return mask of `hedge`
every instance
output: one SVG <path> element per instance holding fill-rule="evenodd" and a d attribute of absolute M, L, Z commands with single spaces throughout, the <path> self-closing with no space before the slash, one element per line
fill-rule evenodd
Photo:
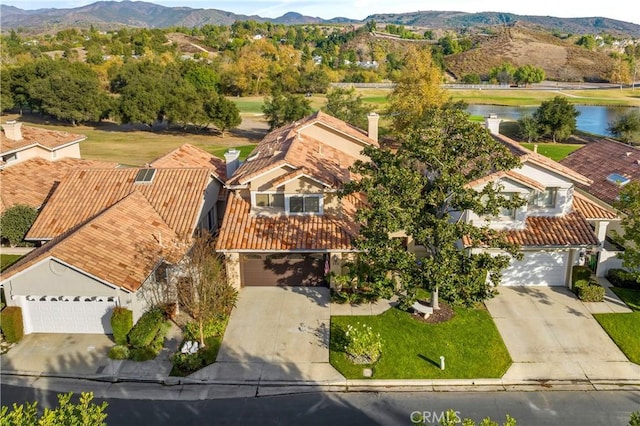
<path fill-rule="evenodd" d="M 0 326 L 7 342 L 12 343 L 17 343 L 22 339 L 24 335 L 22 311 L 20 307 L 16 306 L 8 306 L 0 312 Z"/>
<path fill-rule="evenodd" d="M 127 345 L 127 337 L 133 326 L 133 312 L 126 308 L 118 306 L 119 307 L 114 308 L 111 319 L 111 325 L 115 342 L 118 345 Z"/>
<path fill-rule="evenodd" d="M 618 287 L 636 289 L 640 289 L 640 282 L 638 282 L 632 273 L 623 269 L 610 269 L 607 273 L 606 277 L 614 286 Z"/>
<path fill-rule="evenodd" d="M 152 309 L 143 314 L 128 334 L 128 340 L 130 345 L 134 348 L 141 348 L 149 346 L 153 341 L 165 321 L 162 311 L 158 309 Z"/>
<path fill-rule="evenodd" d="M 109 358 L 117 360 L 121 360 L 128 359 L 130 355 L 129 349 L 127 346 L 121 345 L 116 345 L 110 349 L 108 354 Z"/>
<path fill-rule="evenodd" d="M 580 300 L 586 302 L 600 302 L 604 300 L 605 290 L 603 286 L 590 284 L 589 285 L 583 286 L 578 287 L 577 294 Z"/>
<path fill-rule="evenodd" d="M 572 286 L 574 286 L 577 281 L 582 280 L 588 280 L 590 279 L 592 275 L 592 271 L 586 266 L 579 265 L 575 265 L 574 267 L 573 265 L 572 278 Z"/>

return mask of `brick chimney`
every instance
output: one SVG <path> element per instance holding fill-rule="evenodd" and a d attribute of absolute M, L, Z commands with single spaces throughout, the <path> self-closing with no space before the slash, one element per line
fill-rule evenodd
<path fill-rule="evenodd" d="M 8 120 L 2 127 L 4 131 L 6 139 L 18 141 L 18 140 L 22 140 L 22 136 L 21 129 L 22 123 L 15 120 Z"/>
<path fill-rule="evenodd" d="M 487 117 L 485 117 L 485 124 L 487 129 L 493 134 L 498 135 L 500 134 L 499 127 L 501 121 L 496 114 L 491 114 Z"/>
<path fill-rule="evenodd" d="M 236 171 L 240 164 L 239 158 L 240 154 L 239 150 L 231 148 L 224 154 L 226 166 L 227 179 L 231 178 L 234 172 Z"/>
<path fill-rule="evenodd" d="M 368 121 L 368 136 L 369 138 L 374 140 L 374 141 L 378 142 L 378 130 L 379 116 L 376 112 L 372 112 L 367 115 Z"/>

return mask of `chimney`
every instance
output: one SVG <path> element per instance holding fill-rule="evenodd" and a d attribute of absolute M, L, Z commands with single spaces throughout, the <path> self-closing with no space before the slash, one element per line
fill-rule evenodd
<path fill-rule="evenodd" d="M 493 134 L 498 135 L 500 134 L 499 127 L 501 121 L 496 114 L 490 114 L 489 116 L 485 118 L 485 124 L 487 129 Z"/>
<path fill-rule="evenodd" d="M 538 153 L 538 144 L 536 144 L 538 143 L 534 144 L 533 149 L 534 147 L 533 151 L 534 153 Z"/>
<path fill-rule="evenodd" d="M 15 120 L 9 120 L 2 126 L 6 137 L 8 139 L 17 141 L 22 139 L 21 127 L 22 123 Z"/>
<path fill-rule="evenodd" d="M 227 179 L 229 179 L 237 169 L 239 167 L 240 163 L 239 159 L 240 151 L 236 149 L 231 148 L 224 154 L 226 166 Z"/>
<path fill-rule="evenodd" d="M 378 142 L 378 130 L 379 116 L 376 112 L 372 112 L 367 115 L 368 121 L 368 136 L 369 138 L 374 140 L 374 141 Z"/>

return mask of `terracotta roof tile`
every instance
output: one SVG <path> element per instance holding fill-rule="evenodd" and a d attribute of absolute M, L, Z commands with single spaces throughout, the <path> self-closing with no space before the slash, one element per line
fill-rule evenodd
<path fill-rule="evenodd" d="M 575 191 L 573 195 L 573 209 L 581 213 L 586 219 L 614 219 L 618 218 L 618 213 L 614 210 L 601 205 L 582 194 L 577 191 Z"/>
<path fill-rule="evenodd" d="M 149 167 L 160 168 L 184 168 L 205 167 L 213 170 L 216 177 L 223 183 L 226 181 L 226 166 L 225 161 L 203 150 L 190 144 L 183 144 L 183 145 L 151 162 Z"/>
<path fill-rule="evenodd" d="M 82 168 L 117 168 L 117 163 L 69 158 L 65 158 L 55 161 L 51 161 L 41 158 L 33 158 L 0 170 L 0 212 L 16 204 L 25 204 L 38 209 L 45 201 L 60 180 L 70 171 Z"/>
<path fill-rule="evenodd" d="M 203 201 L 203 195 L 210 179 L 210 170 L 203 168 L 155 169 L 155 174 L 150 183 L 136 183 L 135 178 L 140 169 L 130 168 L 128 169 L 92 169 L 74 170 L 61 180 L 60 184 L 44 207 L 26 236 L 27 240 L 43 240 L 53 238 L 96 215 L 125 197 L 134 191 L 138 191 L 145 196 L 167 224 L 179 235 L 186 236 L 191 234 L 198 218 Z"/>
<path fill-rule="evenodd" d="M 30 146 L 38 145 L 46 149 L 51 150 L 75 142 L 83 141 L 87 137 L 84 135 L 76 134 L 60 131 L 49 130 L 45 129 L 21 125 L 22 140 L 14 140 L 6 138 L 4 132 L 0 132 L 0 155 L 14 151 L 22 150 Z"/>
<path fill-rule="evenodd" d="M 573 152 L 561 161 L 564 166 L 569 167 L 590 178 L 593 182 L 590 186 L 577 185 L 586 192 L 609 204 L 614 204 L 619 194 L 620 186 L 607 180 L 609 174 L 616 173 L 626 177 L 633 181 L 640 181 L 640 149 L 618 142 L 607 139 L 603 139 L 596 142 L 592 142 Z"/>
<path fill-rule="evenodd" d="M 173 264 L 184 255 L 187 247 L 167 224 L 141 192 L 133 191 L 121 200 L 92 219 L 72 229 L 32 252 L 20 261 L 2 273 L 0 280 L 4 281 L 47 258 L 52 257 L 114 285 L 133 291 L 138 289 L 162 258 Z"/>
<path fill-rule="evenodd" d="M 216 244 L 216 250 L 288 251 L 295 250 L 353 250 L 351 239 L 357 234 L 358 228 L 352 217 L 357 199 L 353 197 L 346 197 L 342 201 L 344 206 L 341 215 L 294 215 L 257 216 L 250 214 L 250 202 L 232 194 L 228 198 L 225 215 Z"/>

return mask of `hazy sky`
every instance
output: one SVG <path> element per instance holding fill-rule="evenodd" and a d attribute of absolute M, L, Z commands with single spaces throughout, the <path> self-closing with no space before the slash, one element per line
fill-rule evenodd
<path fill-rule="evenodd" d="M 490 11 L 514 13 L 524 15 L 537 15 L 563 17 L 589 17 L 600 16 L 640 24 L 640 3 L 636 0 L 619 1 L 587 0 L 580 1 L 574 0 L 405 0 L 285 0 L 279 1 L 261 0 L 210 1 L 202 0 L 149 0 L 149 2 L 166 6 L 185 6 L 193 8 L 207 8 L 223 10 L 241 14 L 275 18 L 291 10 L 305 15 L 328 19 L 340 16 L 355 19 L 362 19 L 374 13 L 397 13 L 430 10 L 474 12 Z M 2 2 L 24 9 L 53 8 L 70 8 L 90 4 L 93 0 L 10 0 Z"/>

